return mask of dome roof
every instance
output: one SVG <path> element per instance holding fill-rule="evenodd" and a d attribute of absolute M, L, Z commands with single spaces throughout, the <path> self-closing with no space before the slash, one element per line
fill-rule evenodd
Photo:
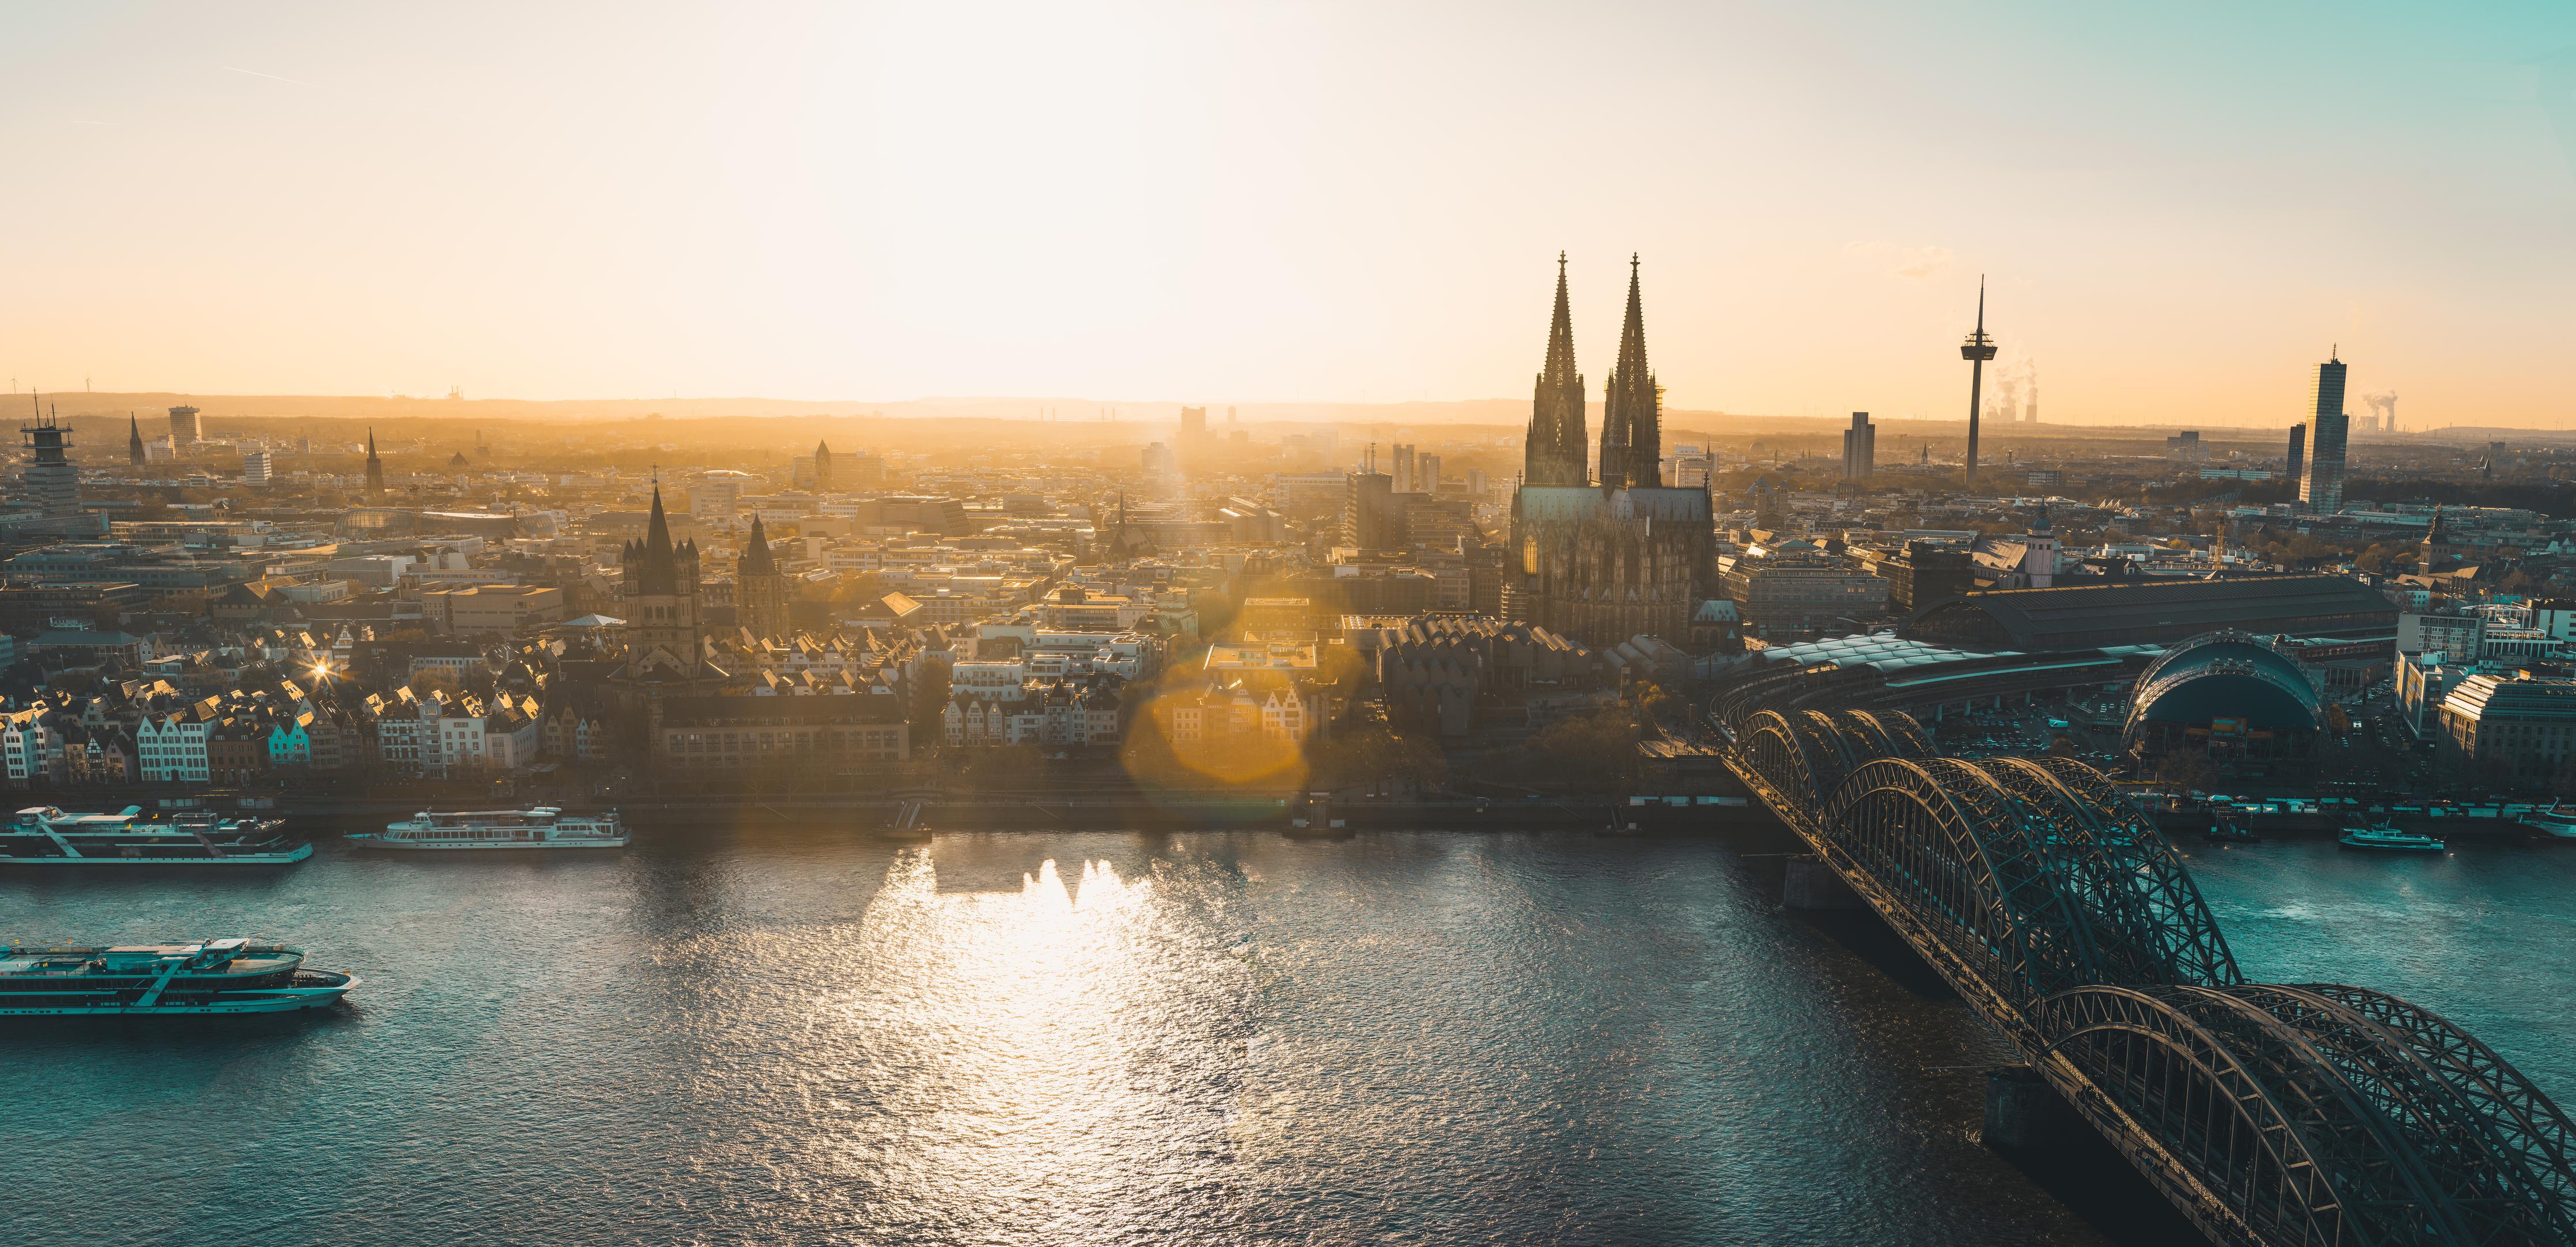
<path fill-rule="evenodd" d="M 2217 718 L 2237 719 L 2253 730 L 2315 731 L 2319 725 L 2321 703 L 2299 663 L 2267 640 L 2242 632 L 2224 631 L 2203 634 L 2171 649 L 2147 667 L 2138 679 L 2126 726 L 2131 734 L 2148 722 L 2204 725 Z"/>

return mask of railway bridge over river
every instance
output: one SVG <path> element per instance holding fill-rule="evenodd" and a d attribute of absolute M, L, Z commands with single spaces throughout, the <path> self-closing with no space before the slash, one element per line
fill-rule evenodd
<path fill-rule="evenodd" d="M 1914 718 L 1898 710 L 1819 708 L 1814 697 L 1722 699 L 1718 714 L 1728 767 L 1853 891 L 2016 1046 L 2030 1068 L 2218 1244 L 2576 1244 L 2576 1128 L 2549 1098 L 2472 1035 L 2414 1004 L 2358 986 L 2248 983 L 2182 861 L 2148 816 L 2096 770 L 2067 758 L 1964 761 L 1942 757 Z"/>

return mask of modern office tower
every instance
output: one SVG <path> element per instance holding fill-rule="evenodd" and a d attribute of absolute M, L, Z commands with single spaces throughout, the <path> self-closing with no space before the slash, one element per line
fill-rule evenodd
<path fill-rule="evenodd" d="M 1392 445 L 1392 467 L 1390 473 L 1395 493 L 1419 492 L 1415 483 L 1416 446 L 1401 443 Z"/>
<path fill-rule="evenodd" d="M 1342 533 L 1344 543 L 1364 551 L 1398 549 L 1403 544 L 1403 515 L 1395 500 L 1392 477 L 1372 470 L 1347 474 Z"/>
<path fill-rule="evenodd" d="M 369 494 L 382 493 L 385 489 L 383 465 L 378 453 L 371 428 L 368 433 L 366 458 L 364 467 L 365 487 Z"/>
<path fill-rule="evenodd" d="M 1867 412 L 1853 412 L 1851 418 L 1851 426 L 1843 434 L 1843 480 L 1848 483 L 1868 481 L 1874 473 L 1874 429 Z"/>
<path fill-rule="evenodd" d="M 1180 411 L 1180 435 L 1184 441 L 1206 435 L 1207 417 L 1207 408 L 1203 407 L 1183 407 Z"/>
<path fill-rule="evenodd" d="M 1976 328 L 1964 341 L 1961 349 L 1962 357 L 1972 363 L 1972 379 L 1963 483 L 1965 488 L 1973 488 L 1978 464 L 1979 440 L 1979 423 L 1983 364 L 1994 359 L 1997 353 L 1996 344 L 1983 328 L 1984 282 L 1981 276 Z"/>
<path fill-rule="evenodd" d="M 81 509 L 77 470 L 68 462 L 66 436 L 53 413 L 40 411 L 34 424 L 21 429 L 30 454 L 21 479 L 25 497 L 47 516 L 76 514 Z"/>
<path fill-rule="evenodd" d="M 182 453 L 202 441 L 198 409 L 192 406 L 176 406 L 168 409 L 172 443 L 175 450 Z"/>
<path fill-rule="evenodd" d="M 1661 486 L 1660 392 L 1647 363 L 1642 324 L 1642 309 L 1638 257 L 1632 253 L 1632 274 L 1617 360 L 1605 387 L 1604 423 L 1601 431 L 1599 477 L 1601 485 L 1616 488 Z"/>
<path fill-rule="evenodd" d="M 1525 461 L 1522 483 L 1533 486 L 1585 485 L 1590 481 L 1584 435 L 1585 407 L 1583 379 L 1576 369 L 1571 333 L 1565 257 L 1561 251 L 1559 278 L 1542 371 L 1535 377 L 1533 411 L 1524 441 Z"/>
<path fill-rule="evenodd" d="M 250 486 L 264 486 L 270 483 L 272 475 L 272 460 L 269 452 L 264 449 L 254 449 L 244 452 L 243 473 L 243 484 Z"/>
<path fill-rule="evenodd" d="M 1439 493 L 1442 457 L 1435 455 L 1417 456 L 1415 463 L 1415 492 L 1434 494 Z"/>
<path fill-rule="evenodd" d="M 2318 365 L 2310 424 L 2312 441 L 2301 484 L 2300 500 L 2303 508 L 2313 514 L 2331 514 L 2340 508 L 2345 470 L 2349 417 L 2343 412 L 2347 367 L 2331 352 L 2329 361 Z"/>
<path fill-rule="evenodd" d="M 148 460 L 148 451 L 139 431 L 139 419 L 130 411 L 129 416 L 129 465 L 134 466 L 144 465 Z"/>
<path fill-rule="evenodd" d="M 2307 425 L 2302 423 L 2293 426 L 2289 435 L 2285 479 L 2292 482 L 2302 482 L 2305 462 Z"/>

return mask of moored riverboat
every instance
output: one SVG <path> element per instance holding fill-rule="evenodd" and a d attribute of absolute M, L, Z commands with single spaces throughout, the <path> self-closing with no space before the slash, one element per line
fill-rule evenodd
<path fill-rule="evenodd" d="M 360 982 L 350 974 L 304 969 L 302 949 L 229 939 L 162 944 L 92 945 L 28 942 L 0 944 L 0 1017 L 73 1016 L 126 1016 L 277 1013 L 330 1007 Z"/>

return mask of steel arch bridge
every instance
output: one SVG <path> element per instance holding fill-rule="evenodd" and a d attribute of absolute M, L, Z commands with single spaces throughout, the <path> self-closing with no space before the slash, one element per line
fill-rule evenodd
<path fill-rule="evenodd" d="M 2070 759 L 1943 759 L 1911 717 L 1893 712 L 1757 709 L 1737 720 L 1727 763 L 1804 842 L 2018 1048 L 2033 1069 L 2216 1242 L 2232 1244 L 2576 1244 L 2576 1125 L 2510 1064 L 2451 1023 L 2404 1001 L 2354 986 L 2249 984 L 2181 860 L 2144 812 L 2098 772 Z"/>

